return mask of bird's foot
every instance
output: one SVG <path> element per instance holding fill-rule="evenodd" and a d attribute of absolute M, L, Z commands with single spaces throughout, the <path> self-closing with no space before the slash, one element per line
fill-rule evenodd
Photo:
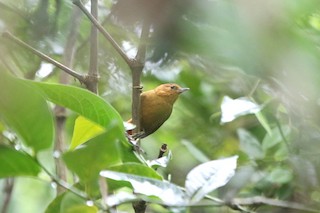
<path fill-rule="evenodd" d="M 139 137 L 137 138 L 134 137 L 134 135 L 126 134 L 126 138 L 127 137 L 129 143 L 133 146 L 133 150 L 140 154 L 145 154 L 146 152 L 141 148 L 140 143 L 140 139 Z"/>

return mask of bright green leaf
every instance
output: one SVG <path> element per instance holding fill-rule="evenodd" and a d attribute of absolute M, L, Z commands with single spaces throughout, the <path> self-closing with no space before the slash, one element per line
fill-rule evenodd
<path fill-rule="evenodd" d="M 60 211 L 61 207 L 60 208 L 61 202 L 62 202 L 65 195 L 65 193 L 62 194 L 58 196 L 50 203 L 45 212 L 46 213 L 58 213 L 62 211 Z"/>
<path fill-rule="evenodd" d="M 0 178 L 12 177 L 19 176 L 36 176 L 41 170 L 38 164 L 36 164 L 34 160 L 31 157 L 16 150 L 5 146 L 0 146 Z"/>
<path fill-rule="evenodd" d="M 86 201 L 78 196 L 74 194 L 69 192 L 65 192 L 54 199 L 47 208 L 45 212 L 46 213 L 79 213 L 77 212 L 86 213 L 94 213 L 98 212 L 98 208 L 94 206 L 90 206 L 86 205 Z"/>
<path fill-rule="evenodd" d="M 42 83 L 34 82 L 34 85 L 38 86 L 47 96 L 49 100 L 54 103 L 70 109 L 76 112 L 90 120 L 108 129 L 115 126 L 117 127 L 112 130 L 117 132 L 118 137 L 122 142 L 126 141 L 124 132 L 125 132 L 122 119 L 118 112 L 108 103 L 100 97 L 87 90 L 77 87 L 59 84 L 54 84 Z"/>
<path fill-rule="evenodd" d="M 72 150 L 78 146 L 97 136 L 98 135 L 102 134 L 105 130 L 103 127 L 89 120 L 82 116 L 80 116 L 76 119 L 75 123 L 72 140 L 71 141 L 70 149 Z"/>
<path fill-rule="evenodd" d="M 73 206 L 66 211 L 66 213 L 80 213 L 78 212 L 85 213 L 96 213 L 98 212 L 98 208 L 94 206 L 80 205 L 76 205 L 78 206 Z"/>
<path fill-rule="evenodd" d="M 87 90 L 77 87 L 59 84 L 54 84 L 42 83 L 34 82 L 34 84 L 40 88 L 47 95 L 49 100 L 56 104 L 63 106 L 72 110 L 97 123 L 104 127 L 108 127 L 111 123 L 116 122 L 124 133 L 123 123 L 122 119 L 116 110 L 108 103 L 100 97 Z"/>
<path fill-rule="evenodd" d="M 1 71 L 0 74 L 0 118 L 12 129 L 19 135 L 26 146 L 30 147 L 36 152 L 50 147 L 53 141 L 53 117 L 44 98 L 39 90 L 29 83 L 31 81 L 25 81 L 12 77 Z"/>
<path fill-rule="evenodd" d="M 100 97 L 92 93 L 87 90 L 81 88 L 59 84 L 51 84 L 45 83 L 33 82 L 33 84 L 40 88 L 47 96 L 50 101 L 56 104 L 63 106 L 72 110 L 76 112 L 90 120 L 104 127 L 108 131 L 112 129 L 113 134 L 117 135 L 117 137 L 122 143 L 122 147 L 121 151 L 123 161 L 137 161 L 137 159 L 134 155 L 131 147 L 127 141 L 124 132 L 125 132 L 123 122 L 121 117 L 117 111 L 108 103 Z"/>
<path fill-rule="evenodd" d="M 90 195 L 94 195 L 98 190 L 96 183 L 100 171 L 114 165 L 121 163 L 120 141 L 119 141 L 117 133 L 112 130 L 116 129 L 114 128 L 90 140 L 82 146 L 72 151 L 67 152 L 62 156 L 68 168 L 73 172 L 77 174 L 80 179 L 80 182 L 87 187 L 85 190 Z"/>

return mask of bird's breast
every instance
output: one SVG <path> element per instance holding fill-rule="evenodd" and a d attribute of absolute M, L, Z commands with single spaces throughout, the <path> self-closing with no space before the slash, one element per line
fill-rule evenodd
<path fill-rule="evenodd" d="M 150 134 L 157 130 L 169 117 L 171 115 L 172 109 L 172 104 L 167 103 L 163 98 L 159 97 L 158 98 L 154 97 L 148 97 L 148 96 L 141 99 L 141 126 L 144 131 L 148 134 Z"/>

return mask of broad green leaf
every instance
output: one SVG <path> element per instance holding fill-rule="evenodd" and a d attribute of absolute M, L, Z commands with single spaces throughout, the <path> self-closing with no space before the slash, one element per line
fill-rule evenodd
<path fill-rule="evenodd" d="M 68 210 L 64 212 L 67 213 L 80 213 L 78 212 L 85 213 L 97 213 L 99 212 L 97 207 L 93 206 L 88 206 L 83 204 L 81 205 L 73 206 L 68 209 Z"/>
<path fill-rule="evenodd" d="M 206 195 L 210 192 L 228 183 L 235 173 L 235 170 L 237 166 L 237 160 L 238 156 L 234 156 L 232 157 L 226 158 L 207 162 L 199 165 L 191 170 L 187 175 L 185 185 L 187 195 L 190 201 L 194 203 L 199 201 Z"/>
<path fill-rule="evenodd" d="M 33 84 L 40 88 L 47 96 L 48 100 L 52 102 L 70 109 L 78 113 L 88 119 L 100 125 L 106 129 L 106 131 L 112 131 L 116 136 L 122 143 L 122 147 L 121 152 L 123 161 L 137 161 L 136 157 L 133 153 L 131 147 L 125 138 L 123 121 L 118 112 L 108 103 L 100 97 L 92 93 L 87 90 L 81 88 L 59 84 L 51 84 L 45 83 L 33 82 Z M 91 157 L 95 155 L 91 155 Z"/>
<path fill-rule="evenodd" d="M 41 169 L 38 164 L 36 164 L 34 160 L 31 157 L 16 150 L 5 146 L 0 146 L 0 178 L 12 177 L 19 176 L 36 176 L 41 170 Z"/>
<path fill-rule="evenodd" d="M 113 166 L 108 168 L 108 169 L 113 171 L 125 173 L 142 176 L 160 180 L 162 180 L 162 177 L 153 169 L 144 165 L 136 163 L 124 163 L 124 164 L 117 166 Z"/>
<path fill-rule="evenodd" d="M 18 136 L 20 136 L 23 142 L 26 146 L 30 147 L 36 152 L 50 147 L 53 141 L 53 117 L 48 107 L 47 103 L 43 97 L 41 92 L 27 81 L 21 80 L 10 76 L 4 72 L 0 70 L 0 119 L 4 121 L 11 129 L 15 131 Z"/>
<path fill-rule="evenodd" d="M 75 124 L 73 134 L 70 147 L 70 150 L 72 150 L 78 146 L 99 135 L 105 132 L 105 128 L 89 120 L 82 116 L 80 116 L 76 119 Z"/>
<path fill-rule="evenodd" d="M 155 179 L 144 177 L 137 175 L 128 174 L 120 172 L 116 172 L 107 170 L 103 170 L 105 171 L 100 172 L 100 175 L 107 178 L 118 181 L 125 181 L 129 182 L 132 186 L 135 193 L 142 194 L 148 196 L 155 196 L 161 199 L 164 205 L 182 205 L 186 204 L 185 195 L 184 191 L 176 185 L 165 181 L 160 181 Z"/>
<path fill-rule="evenodd" d="M 86 191 L 89 195 L 93 195 L 97 192 L 98 188 L 96 179 L 97 180 L 100 171 L 114 165 L 121 163 L 120 142 L 117 133 L 111 129 L 106 132 L 90 140 L 82 146 L 72 151 L 67 152 L 62 156 L 68 168 L 73 172 L 77 174 L 80 179 L 80 182 L 87 187 Z"/>
<path fill-rule="evenodd" d="M 58 196 L 50 203 L 45 212 L 46 213 L 60 213 L 61 211 L 60 212 L 61 208 L 61 202 L 62 202 L 64 197 L 66 193 L 64 193 Z"/>
<path fill-rule="evenodd" d="M 114 127 L 114 124 L 118 127 L 112 130 L 117 132 L 122 141 L 126 140 L 124 135 L 124 131 L 125 132 L 122 119 L 117 111 L 108 103 L 100 97 L 92 93 L 87 90 L 81 88 L 59 84 L 54 84 L 42 83 L 34 82 L 33 84 L 39 87 L 47 96 L 50 101 L 56 104 L 63 106 L 72 110 L 87 118 L 103 127 L 107 128 Z"/>
<path fill-rule="evenodd" d="M 244 129 L 238 129 L 238 131 L 237 131 L 240 142 L 240 150 L 247 154 L 247 156 L 251 159 L 260 159 L 264 157 L 264 153 L 261 145 L 257 139 L 251 133 Z"/>

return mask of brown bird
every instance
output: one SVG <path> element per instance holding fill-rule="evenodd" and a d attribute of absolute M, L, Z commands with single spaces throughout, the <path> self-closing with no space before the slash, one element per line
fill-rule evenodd
<path fill-rule="evenodd" d="M 170 116 L 172 112 L 173 106 L 179 95 L 186 91 L 190 88 L 183 88 L 176 84 L 172 83 L 168 83 L 166 84 L 162 84 L 155 88 L 156 89 L 151 90 L 141 93 L 140 98 L 140 123 L 142 132 L 134 137 L 139 138 L 143 138 L 155 132 Z M 132 118 L 127 122 L 132 123 Z"/>

